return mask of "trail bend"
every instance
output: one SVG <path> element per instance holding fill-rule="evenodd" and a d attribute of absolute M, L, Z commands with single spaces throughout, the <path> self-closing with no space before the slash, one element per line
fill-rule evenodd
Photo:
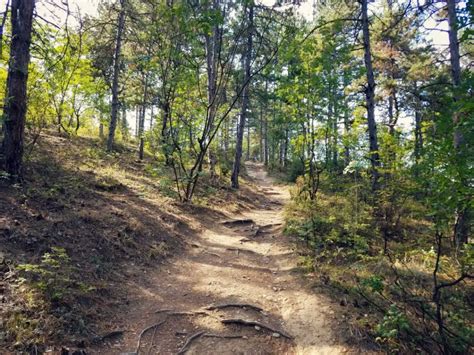
<path fill-rule="evenodd" d="M 141 338 L 139 354 L 176 354 L 181 349 L 187 354 L 333 354 L 352 352 L 343 343 L 332 304 L 327 298 L 314 292 L 304 280 L 297 267 L 298 257 L 291 242 L 283 235 L 284 207 L 289 198 L 288 188 L 275 183 L 260 163 L 246 163 L 247 172 L 260 192 L 267 196 L 266 202 L 251 210 L 219 220 L 202 222 L 199 235 L 186 252 L 173 258 L 156 271 L 150 271 L 147 275 L 148 282 L 144 285 L 139 282 L 129 285 L 131 290 L 128 306 L 123 314 L 119 315 L 119 328 L 124 329 L 123 337 L 115 341 L 107 342 L 93 350 L 103 354 L 127 354 L 136 353 L 137 341 L 142 330 L 155 324 L 161 324 L 145 332 Z M 257 325 L 223 324 L 226 319 L 236 319 L 255 322 L 271 329 Z M 235 304 L 257 306 L 262 312 L 250 307 L 235 306 Z M 205 308 L 218 305 L 226 307 L 210 310 Z M 181 348 L 193 337 L 186 349 Z"/>

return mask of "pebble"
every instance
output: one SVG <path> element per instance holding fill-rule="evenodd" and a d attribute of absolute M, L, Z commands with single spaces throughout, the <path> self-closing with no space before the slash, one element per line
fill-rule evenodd
<path fill-rule="evenodd" d="M 271 334 L 273 335 L 272 336 L 276 338 L 278 338 L 282 335 L 276 332 L 275 332 Z"/>
<path fill-rule="evenodd" d="M 261 327 L 259 326 L 255 326 L 256 331 L 257 330 L 261 330 Z"/>

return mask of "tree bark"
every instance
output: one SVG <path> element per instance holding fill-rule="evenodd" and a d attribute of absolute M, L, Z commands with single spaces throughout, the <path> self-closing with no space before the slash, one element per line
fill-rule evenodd
<path fill-rule="evenodd" d="M 144 136 L 145 120 L 146 108 L 148 92 L 148 75 L 144 73 L 144 88 L 143 92 L 142 105 L 139 120 L 138 134 L 139 136 L 139 146 L 138 153 L 139 160 L 143 160 L 144 156 Z"/>
<path fill-rule="evenodd" d="M 250 124 L 251 123 L 247 124 L 247 145 L 246 160 L 250 160 Z"/>
<path fill-rule="evenodd" d="M 107 151 L 111 151 L 113 149 L 115 137 L 115 132 L 117 124 L 117 116 L 119 105 L 119 100 L 118 95 L 119 87 L 120 62 L 121 50 L 123 33 L 125 22 L 125 0 L 120 0 L 120 6 L 121 4 L 120 12 L 118 17 L 118 21 L 115 47 L 112 89 L 111 119 L 110 120 L 107 144 Z"/>
<path fill-rule="evenodd" d="M 219 105 L 219 98 L 220 93 L 218 89 L 218 60 L 221 44 L 221 30 L 217 24 L 213 26 L 212 35 L 206 35 L 205 41 L 206 45 L 207 78 L 208 84 L 208 100 L 207 125 L 207 131 L 205 135 L 204 134 L 206 142 L 204 142 L 207 147 L 207 157 L 211 179 L 216 176 L 216 172 L 215 168 L 217 163 L 217 157 L 212 146 L 208 145 L 208 139 L 209 141 L 208 133 L 213 130 L 217 113 L 217 109 Z M 220 5 L 218 0 L 214 0 L 212 6 L 213 10 L 220 10 Z"/>
<path fill-rule="evenodd" d="M 10 57 L 7 81 L 7 87 L 4 111 L 4 135 L 3 148 L 5 160 L 5 169 L 13 181 L 22 179 L 22 164 L 24 145 L 24 135 L 25 121 L 27 109 L 27 90 L 28 68 L 30 57 L 30 48 L 32 32 L 32 21 L 35 4 L 35 0 L 12 0 L 11 10 L 12 37 L 10 51 Z"/>
<path fill-rule="evenodd" d="M 269 160 L 269 156 L 268 127 L 268 116 L 266 111 L 265 109 L 264 118 L 264 165 L 268 167 Z M 269 92 L 268 91 L 268 82 L 266 79 L 265 84 L 265 93 Z"/>
<path fill-rule="evenodd" d="M 379 188 L 379 173 L 378 169 L 380 166 L 380 159 L 378 151 L 379 149 L 378 145 L 377 130 L 375 119 L 375 82 L 372 64 L 372 60 L 370 40 L 370 34 L 368 12 L 368 0 L 361 0 L 362 10 L 362 26 L 363 34 L 364 60 L 366 69 L 367 85 L 365 92 L 366 96 L 367 116 L 369 139 L 370 158 L 372 170 L 372 190 L 375 191 Z"/>
<path fill-rule="evenodd" d="M 450 55 L 451 73 L 453 88 L 453 99 L 455 104 L 458 100 L 457 96 L 461 83 L 461 75 L 460 56 L 458 36 L 458 25 L 456 11 L 456 0 L 446 0 L 448 13 L 449 35 L 449 45 Z M 470 230 L 471 209 L 467 206 L 458 206 L 456 213 L 456 220 L 454 234 L 455 242 L 458 247 L 468 242 Z M 460 120 L 460 114 L 455 110 L 452 117 L 453 129 L 453 144 L 457 157 L 457 164 L 461 171 L 461 179 L 463 184 L 468 186 L 468 178 L 464 176 L 464 164 L 463 149 L 465 144 L 462 130 L 459 126 Z"/>
<path fill-rule="evenodd" d="M 239 187 L 239 177 L 242 152 L 243 137 L 245 126 L 245 122 L 247 118 L 247 113 L 249 102 L 249 84 L 251 72 L 251 66 L 253 42 L 253 26 L 254 8 L 253 3 L 251 0 L 248 6 L 248 28 L 247 43 L 245 57 L 245 67 L 244 84 L 245 86 L 242 93 L 242 104 L 238 128 L 237 130 L 236 147 L 235 156 L 231 181 L 232 187 L 238 189 Z"/>
<path fill-rule="evenodd" d="M 121 109 L 122 107 L 121 124 L 122 137 L 126 142 L 128 139 L 128 127 L 127 120 L 126 107 L 124 103 L 122 101 L 122 104 Z"/>
<path fill-rule="evenodd" d="M 259 130 L 259 161 L 262 162 L 264 161 L 264 150 L 263 142 L 264 122 L 264 118 L 263 120 L 264 113 L 263 102 L 261 102 L 260 111 Z"/>

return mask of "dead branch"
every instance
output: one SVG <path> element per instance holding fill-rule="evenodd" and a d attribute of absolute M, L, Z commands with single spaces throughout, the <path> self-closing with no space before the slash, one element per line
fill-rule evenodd
<path fill-rule="evenodd" d="M 257 326 L 261 328 L 266 329 L 272 332 L 277 333 L 284 337 L 288 339 L 292 339 L 294 338 L 290 335 L 281 330 L 278 330 L 273 328 L 269 326 L 256 321 L 247 320 L 241 319 L 225 319 L 220 321 L 224 324 L 237 324 L 249 326 Z"/>
<path fill-rule="evenodd" d="M 207 307 L 206 310 L 216 310 L 221 309 L 234 307 L 243 308 L 247 308 L 252 309 L 256 311 L 261 312 L 263 311 L 263 309 L 257 306 L 249 304 L 231 303 L 227 303 L 225 304 L 215 305 Z"/>

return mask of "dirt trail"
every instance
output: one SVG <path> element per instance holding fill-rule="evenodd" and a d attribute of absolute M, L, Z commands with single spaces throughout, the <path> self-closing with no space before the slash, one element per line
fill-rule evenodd
<path fill-rule="evenodd" d="M 288 188 L 276 185 L 259 164 L 247 164 L 247 170 L 260 190 L 269 197 L 269 202 L 257 208 L 221 221 L 203 222 L 200 235 L 188 252 L 175 258 L 168 264 L 162 265 L 157 273 L 149 272 L 147 285 L 137 283 L 129 286 L 133 291 L 124 314 L 119 315 L 121 322 L 114 327 L 124 330 L 123 337 L 116 340 L 111 339 L 95 349 L 92 353 L 111 354 L 128 354 L 135 353 L 140 332 L 151 324 L 162 323 L 143 334 L 139 354 L 176 354 L 191 336 L 204 332 L 193 340 L 187 348 L 186 354 L 335 354 L 348 351 L 338 340 L 340 335 L 329 300 L 311 291 L 296 268 L 297 256 L 292 251 L 291 242 L 282 236 L 283 208 L 289 197 Z M 249 321 L 256 321 L 273 329 L 237 324 L 222 324 L 223 319 L 241 319 Z M 263 311 L 247 307 L 228 307 L 216 310 L 205 310 L 209 306 L 235 303 L 259 306 Z M 213 337 L 209 335 L 230 336 L 241 336 L 237 338 Z M 190 312 L 177 314 L 172 312 Z"/>

